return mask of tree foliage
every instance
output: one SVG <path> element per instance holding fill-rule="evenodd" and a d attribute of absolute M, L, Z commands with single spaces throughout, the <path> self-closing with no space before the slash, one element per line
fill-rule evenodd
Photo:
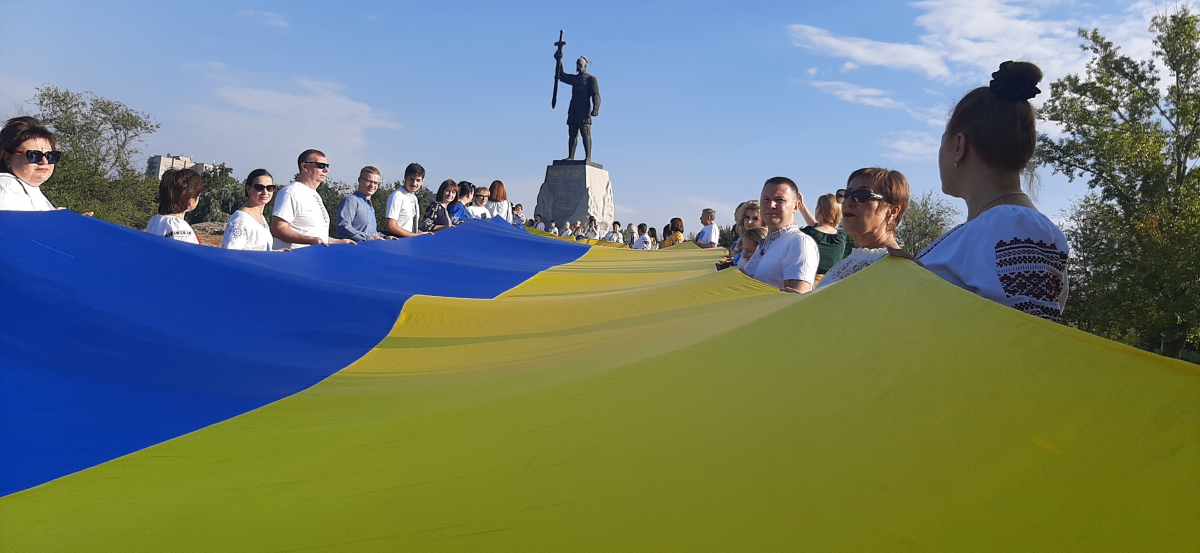
<path fill-rule="evenodd" d="M 935 240 L 950 229 L 959 215 L 959 210 L 940 196 L 935 196 L 932 191 L 926 191 L 924 194 L 910 200 L 903 219 L 896 232 L 898 243 L 906 250 L 915 253 L 921 252 Z"/>
<path fill-rule="evenodd" d="M 1071 178 L 1084 178 L 1094 192 L 1072 208 L 1066 231 L 1072 250 L 1069 269 L 1071 293 L 1064 320 L 1080 328 L 1172 356 L 1182 356 L 1200 348 L 1200 176 L 1194 168 L 1200 159 L 1200 18 L 1185 5 L 1152 20 L 1150 31 L 1155 34 L 1153 60 L 1133 60 L 1097 30 L 1079 30 L 1090 58 L 1082 75 L 1070 75 L 1051 83 L 1049 98 L 1039 116 L 1060 126 L 1062 137 L 1039 136 L 1037 162 Z"/>
<path fill-rule="evenodd" d="M 189 214 L 188 218 L 190 223 L 211 222 L 227 222 L 230 216 L 244 205 L 246 201 L 245 188 L 242 182 L 232 176 L 232 169 L 221 163 L 209 171 L 203 173 L 204 187 L 196 209 Z"/>

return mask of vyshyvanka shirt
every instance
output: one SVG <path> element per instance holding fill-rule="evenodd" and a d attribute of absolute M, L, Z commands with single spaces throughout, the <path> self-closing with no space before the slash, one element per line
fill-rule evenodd
<path fill-rule="evenodd" d="M 173 215 L 168 215 L 156 214 L 150 219 L 145 230 L 149 233 L 193 244 L 199 244 L 200 242 L 193 230 L 187 222 L 181 218 Z"/>
<path fill-rule="evenodd" d="M 787 280 L 799 280 L 810 284 L 814 282 L 820 255 L 814 240 L 801 232 L 794 223 L 770 233 L 760 243 L 753 256 L 744 267 L 745 272 L 753 278 L 776 287 L 782 287 Z"/>
<path fill-rule="evenodd" d="M 817 289 L 821 289 L 840 281 L 866 268 L 888 254 L 887 248 L 854 248 L 850 254 L 833 265 L 826 273 L 817 286 Z"/>
<path fill-rule="evenodd" d="M 1068 296 L 1067 263 L 1069 247 L 1061 230 L 1046 216 L 1034 209 L 1011 205 L 1000 205 L 984 212 L 971 221 L 960 225 L 944 234 L 917 257 L 927 269 L 952 284 L 998 303 L 1059 323 Z"/>
<path fill-rule="evenodd" d="M 231 215 L 226 225 L 221 247 L 227 249 L 266 251 L 271 251 L 273 240 L 268 227 L 265 221 L 261 223 L 254 219 L 252 215 L 239 209 Z"/>

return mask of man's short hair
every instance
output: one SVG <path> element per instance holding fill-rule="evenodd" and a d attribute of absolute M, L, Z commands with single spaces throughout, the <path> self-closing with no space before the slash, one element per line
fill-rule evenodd
<path fill-rule="evenodd" d="M 620 226 L 620 222 L 618 221 L 614 221 L 613 224 L 614 225 L 619 228 Z"/>
<path fill-rule="evenodd" d="M 417 176 L 423 178 L 425 177 L 425 169 L 420 164 L 416 163 L 410 163 L 406 168 L 404 174 L 404 178 L 406 179 L 412 176 Z"/>
<path fill-rule="evenodd" d="M 647 230 L 647 224 L 643 223 L 640 223 L 637 228 L 638 233 L 641 234 L 646 234 Z"/>
<path fill-rule="evenodd" d="M 535 214 L 535 219 L 538 220 L 542 219 L 542 215 L 540 214 Z"/>
<path fill-rule="evenodd" d="M 372 166 L 364 166 L 360 171 L 360 177 L 367 174 L 373 174 L 377 176 L 381 177 L 381 173 L 376 167 Z"/>
<path fill-rule="evenodd" d="M 793 190 L 797 197 L 799 196 L 798 187 L 795 182 L 786 177 L 778 176 L 769 179 L 764 183 L 764 187 L 769 186 L 786 185 Z"/>
<path fill-rule="evenodd" d="M 327 157 L 324 153 L 319 150 L 313 149 L 309 149 L 302 152 L 299 156 L 297 161 L 298 165 L 298 168 L 302 168 L 303 163 L 308 161 L 309 156 L 314 155 L 319 155 L 323 157 Z"/>
<path fill-rule="evenodd" d="M 711 216 L 715 219 L 716 215 L 716 211 L 714 209 L 710 208 L 703 208 L 701 216 L 707 215 Z"/>
<path fill-rule="evenodd" d="M 552 224 L 556 222 L 556 219 L 551 219 L 550 222 Z"/>

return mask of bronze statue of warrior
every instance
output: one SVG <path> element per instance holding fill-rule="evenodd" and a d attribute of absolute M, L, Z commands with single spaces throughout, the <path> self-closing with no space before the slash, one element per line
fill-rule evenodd
<path fill-rule="evenodd" d="M 562 62 L 563 54 L 559 45 L 559 50 L 555 53 L 556 65 L 556 79 L 573 87 L 568 112 L 567 122 L 569 133 L 569 155 L 567 159 L 574 159 L 578 136 L 582 133 L 585 160 L 591 161 L 591 118 L 598 116 L 601 100 L 597 79 L 586 71 L 586 67 L 592 63 L 582 56 L 577 61 L 577 74 L 564 73 Z"/>

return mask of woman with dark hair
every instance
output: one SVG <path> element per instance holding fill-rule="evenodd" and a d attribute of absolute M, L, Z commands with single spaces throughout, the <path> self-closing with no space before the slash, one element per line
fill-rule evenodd
<path fill-rule="evenodd" d="M 834 194 L 824 194 L 818 198 L 815 218 L 804 203 L 803 196 L 800 200 L 800 211 L 807 224 L 800 230 L 816 241 L 820 255 L 820 262 L 818 266 L 816 279 L 818 285 L 826 272 L 835 264 L 843 259 L 846 255 L 847 231 L 837 228 L 843 217 L 841 203 Z"/>
<path fill-rule="evenodd" d="M 650 245 L 647 249 L 651 250 L 655 250 L 659 249 L 659 245 L 657 233 L 656 229 L 652 227 L 647 229 L 647 235 L 650 241 Z"/>
<path fill-rule="evenodd" d="M 499 180 L 494 180 L 491 184 L 489 190 L 490 198 L 486 205 L 487 208 L 492 217 L 498 217 L 505 220 L 506 222 L 513 223 L 513 209 L 511 204 L 508 200 L 506 190 L 504 184 Z"/>
<path fill-rule="evenodd" d="M 270 201 L 276 188 L 270 173 L 264 169 L 256 169 L 249 174 L 245 181 L 245 191 L 247 198 L 245 205 L 231 215 L 226 225 L 221 247 L 227 249 L 266 251 L 272 251 L 273 239 L 263 213 L 263 206 Z"/>
<path fill-rule="evenodd" d="M 668 227 L 664 232 L 665 237 L 663 242 L 661 248 L 665 249 L 684 242 L 686 240 L 684 236 L 684 224 L 681 218 L 672 218 Z"/>
<path fill-rule="evenodd" d="M 989 86 L 973 89 L 957 103 L 944 132 L 939 152 L 939 168 L 943 193 L 963 199 L 967 208 L 967 221 L 944 234 L 915 258 L 931 271 L 951 283 L 999 303 L 1058 323 L 1068 297 L 1067 263 L 1069 248 L 1064 234 L 1048 217 L 1038 211 L 1030 197 L 1022 189 L 1022 175 L 1027 175 L 1032 185 L 1031 161 L 1037 138 L 1035 109 L 1028 101 L 1038 94 L 1042 71 L 1033 63 L 1005 61 L 993 75 Z M 912 258 L 910 254 L 898 250 L 892 254 Z"/>
<path fill-rule="evenodd" d="M 427 208 L 420 222 L 420 231 L 435 232 L 452 227 L 452 222 L 449 210 L 450 205 L 455 202 L 459 189 L 458 184 L 450 178 L 441 183 L 434 201 Z"/>
<path fill-rule="evenodd" d="M 10 119 L 0 132 L 0 210 L 21 211 L 50 211 L 56 209 L 44 195 L 39 187 L 53 175 L 55 164 L 59 161 L 61 153 L 55 149 L 57 140 L 36 118 L 24 116 Z"/>
<path fill-rule="evenodd" d="M 833 264 L 824 277 L 817 277 L 817 287 L 822 288 L 838 282 L 867 267 L 888 254 L 888 248 L 897 248 L 896 231 L 907 209 L 909 200 L 909 184 L 905 176 L 898 171 L 875 167 L 855 170 L 848 178 L 846 188 L 837 191 L 834 196 L 837 203 L 841 205 L 842 223 L 846 231 L 853 237 L 855 246 L 849 255 Z M 825 258 L 818 241 L 822 263 Z"/>
<path fill-rule="evenodd" d="M 197 206 L 199 196 L 203 189 L 203 181 L 199 174 L 189 168 L 180 170 L 168 170 L 161 179 L 158 198 L 159 204 L 158 213 L 151 218 L 145 230 L 150 233 L 194 244 L 200 244 L 199 239 L 183 217 Z"/>

